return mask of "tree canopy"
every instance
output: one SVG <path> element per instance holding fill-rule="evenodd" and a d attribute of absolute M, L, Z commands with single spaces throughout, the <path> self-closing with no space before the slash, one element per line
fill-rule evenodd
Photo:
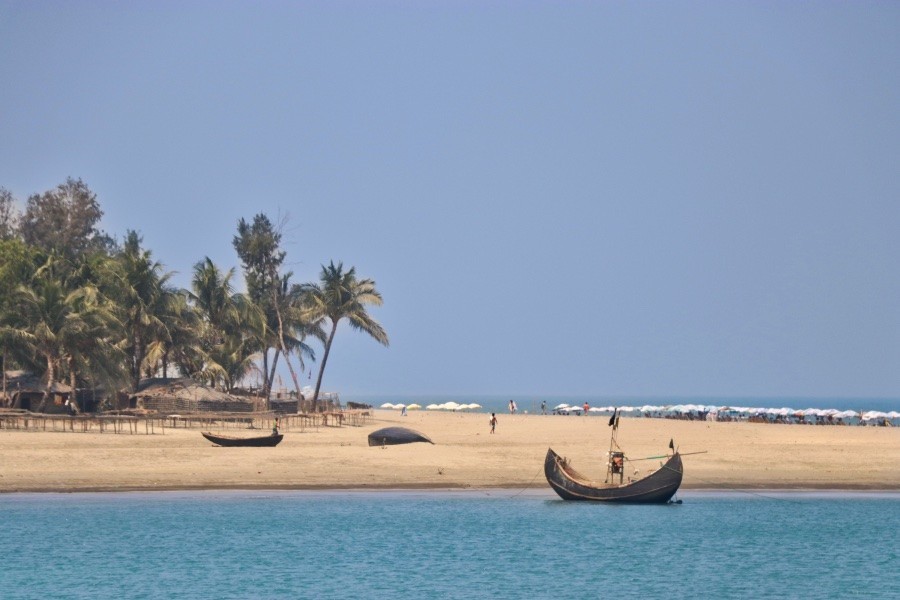
<path fill-rule="evenodd" d="M 69 178 L 53 189 L 28 196 L 21 216 L 12 193 L 0 186 L 0 357 L 4 368 L 20 367 L 42 375 L 49 387 L 60 380 L 82 388 L 100 383 L 112 389 L 136 390 L 142 378 L 174 373 L 199 379 L 229 392 L 252 374 L 262 375 L 264 397 L 270 393 L 279 361 L 287 365 L 299 396 L 300 386 L 293 363 L 302 370 L 317 357 L 311 341 L 324 344 L 315 393 L 317 399 L 324 369 L 338 325 L 343 320 L 387 346 L 387 332 L 367 313 L 366 306 L 382 304 L 373 280 L 356 278 L 355 268 L 344 271 L 342 262 L 323 267 L 319 283 L 292 283 L 293 272 L 283 270 L 286 253 L 281 247 L 282 231 L 263 213 L 238 221 L 232 241 L 246 281 L 246 293 L 234 289 L 235 268 L 222 268 L 207 257 L 194 263 L 190 290 L 177 289 L 169 283 L 172 273 L 156 260 L 137 231 L 127 230 L 120 244 L 98 228 L 103 213 L 96 195 L 81 179 Z"/>

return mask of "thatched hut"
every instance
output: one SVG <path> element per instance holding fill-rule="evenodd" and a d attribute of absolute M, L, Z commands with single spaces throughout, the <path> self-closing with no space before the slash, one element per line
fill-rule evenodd
<path fill-rule="evenodd" d="M 69 412 L 68 403 L 72 395 L 72 388 L 64 383 L 56 382 L 50 388 L 47 402 L 42 405 L 47 386 L 46 382 L 41 378 L 29 372 L 23 371 L 6 371 L 5 376 L 5 397 L 0 400 L 0 404 L 12 408 L 17 408 L 36 412 L 41 411 L 47 413 L 62 413 Z M 4 395 L 0 390 L 0 396 Z"/>
<path fill-rule="evenodd" d="M 129 408 L 150 410 L 165 414 L 188 412 L 253 412 L 259 408 L 253 399 L 236 397 L 199 383 L 189 378 L 168 379 L 163 378 L 142 379 L 137 391 L 129 396 Z"/>

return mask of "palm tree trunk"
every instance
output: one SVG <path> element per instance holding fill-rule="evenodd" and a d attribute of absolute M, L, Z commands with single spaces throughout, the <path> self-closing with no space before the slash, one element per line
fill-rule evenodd
<path fill-rule="evenodd" d="M 337 321 L 332 321 L 332 329 L 326 342 L 315 388 L 312 405 L 313 412 L 317 411 L 317 403 L 323 377 L 324 371 L 337 328 Z"/>
<path fill-rule="evenodd" d="M 271 367 L 265 374 L 266 379 L 265 386 L 265 396 L 267 400 L 270 397 L 272 388 L 274 384 L 274 380 L 276 372 L 277 364 L 281 354 L 281 349 L 276 348 Z"/>
<path fill-rule="evenodd" d="M 298 401 L 298 407 L 302 395 L 298 379 L 289 358 L 288 351 L 284 342 L 283 325 L 283 321 L 277 299 L 273 291 L 274 305 L 278 322 L 278 333 L 279 343 L 291 376 L 294 383 Z"/>
<path fill-rule="evenodd" d="M 42 399 L 37 412 L 43 412 L 45 408 L 53 385 L 55 381 L 54 362 L 51 356 L 47 356 L 47 386 L 42 397 Z"/>
<path fill-rule="evenodd" d="M 265 347 L 263 353 L 263 366 L 262 370 L 264 375 L 263 387 L 262 392 L 263 392 L 262 396 L 268 400 L 269 394 L 269 382 L 268 355 L 268 347 Z"/>
<path fill-rule="evenodd" d="M 2 393 L 5 407 L 8 403 L 7 390 L 6 361 L 6 349 L 4 348 L 2 355 L 0 358 L 0 371 L 2 371 Z"/>
<path fill-rule="evenodd" d="M 70 379 L 70 386 L 72 390 L 70 398 L 70 402 L 77 412 L 80 412 L 80 408 L 77 403 L 76 385 L 77 381 L 75 366 L 74 356 L 69 356 L 68 360 Z"/>

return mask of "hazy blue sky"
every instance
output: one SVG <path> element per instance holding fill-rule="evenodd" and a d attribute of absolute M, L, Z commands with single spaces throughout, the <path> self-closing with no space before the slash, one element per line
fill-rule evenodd
<path fill-rule="evenodd" d="M 239 266 L 231 242 L 239 217 L 290 215 L 285 247 L 297 281 L 314 280 L 323 262 L 341 261 L 376 281 L 386 303 L 372 312 L 392 337 L 390 349 L 342 328 L 326 373 L 325 387 L 349 394 L 371 393 L 776 396 L 899 396 L 900 375 L 900 3 L 894 2 L 91 2 L 5 2 L 0 3 L 0 183 L 21 199 L 80 176 L 97 193 L 105 213 L 103 229 L 120 237 L 131 227 L 186 287 L 193 264 L 207 255 L 222 267 Z"/>

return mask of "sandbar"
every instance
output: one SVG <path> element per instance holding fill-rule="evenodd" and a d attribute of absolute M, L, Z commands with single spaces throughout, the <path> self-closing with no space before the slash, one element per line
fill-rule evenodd
<path fill-rule="evenodd" d="M 579 471 L 592 478 L 603 479 L 611 431 L 605 417 L 519 414 L 500 414 L 496 434 L 490 434 L 489 414 L 412 411 L 405 417 L 394 411 L 376 410 L 365 425 L 282 430 L 285 440 L 275 448 L 225 448 L 214 446 L 200 435 L 200 429 L 167 428 L 152 435 L 0 430 L 0 493 L 177 490 L 275 490 L 544 488 L 543 462 L 548 446 L 570 459 Z M 900 428 L 691 421 L 622 417 L 617 440 L 631 460 L 666 454 L 670 438 L 684 456 L 685 475 L 681 489 L 900 490 Z M 367 434 L 386 426 L 404 426 L 420 431 L 434 441 L 434 445 L 420 443 L 381 447 L 368 447 Z M 637 478 L 658 467 L 659 459 L 630 461 L 628 474 Z M 233 435 L 253 434 L 232 429 L 223 432 Z"/>

